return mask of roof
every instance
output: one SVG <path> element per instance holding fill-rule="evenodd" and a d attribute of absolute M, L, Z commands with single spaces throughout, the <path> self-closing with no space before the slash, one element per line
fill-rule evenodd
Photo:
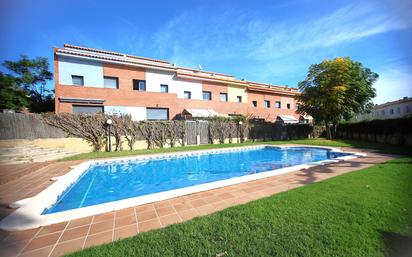
<path fill-rule="evenodd" d="M 219 113 L 218 113 L 212 109 L 187 109 L 183 110 L 185 111 L 194 117 L 211 117 L 220 116 Z"/>
<path fill-rule="evenodd" d="M 299 121 L 298 119 L 291 115 L 278 115 L 277 118 L 280 118 L 283 122 L 288 123 L 298 123 Z"/>
<path fill-rule="evenodd" d="M 291 88 L 286 86 L 282 86 L 259 83 L 235 78 L 234 76 L 220 73 L 181 67 L 176 66 L 176 65 L 164 60 L 160 60 L 115 52 L 67 44 L 64 44 L 64 48 L 55 48 L 55 55 L 63 57 L 72 57 L 103 62 L 126 65 L 159 70 L 175 72 L 178 78 L 185 79 L 205 81 L 209 81 L 247 87 L 251 91 L 257 91 L 271 93 L 277 93 L 291 95 L 299 94 L 296 88 Z"/>
<path fill-rule="evenodd" d="M 376 105 L 372 108 L 374 109 L 378 109 L 391 106 L 394 105 L 403 103 L 412 102 L 412 97 L 405 97 L 403 98 L 395 101 L 389 102 L 388 102 L 378 105 Z"/>
<path fill-rule="evenodd" d="M 312 116 L 308 115 L 302 115 L 300 116 L 304 119 L 312 120 L 314 118 Z"/>

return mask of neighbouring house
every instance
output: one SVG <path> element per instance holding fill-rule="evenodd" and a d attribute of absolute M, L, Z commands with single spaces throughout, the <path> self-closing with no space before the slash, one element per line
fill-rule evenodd
<path fill-rule="evenodd" d="M 182 118 L 186 119 L 201 118 L 207 118 L 219 116 L 226 116 L 228 115 L 223 115 L 218 113 L 212 109 L 184 109 L 182 113 Z"/>
<path fill-rule="evenodd" d="M 166 61 L 65 44 L 63 48 L 55 48 L 54 52 L 55 78 L 55 109 L 57 113 L 67 112 L 72 113 L 93 113 L 97 112 L 130 114 L 136 120 L 163 120 L 177 118 L 183 115 L 210 115 L 210 112 L 225 116 L 244 115 L 252 119 L 262 119 L 273 122 L 281 115 L 293 117 L 297 120 L 301 118 L 297 112 L 297 103 L 293 96 L 299 94 L 296 88 L 259 83 L 238 79 L 230 75 L 181 67 Z"/>
<path fill-rule="evenodd" d="M 391 119 L 404 117 L 412 115 L 412 97 L 404 97 L 402 99 L 374 106 L 369 113 L 365 113 L 357 115 L 353 120 L 354 121 L 374 120 L 377 119 Z"/>
<path fill-rule="evenodd" d="M 291 115 L 278 115 L 277 118 L 276 122 L 284 124 L 295 124 L 299 123 L 299 119 L 298 119 L 295 117 Z"/>

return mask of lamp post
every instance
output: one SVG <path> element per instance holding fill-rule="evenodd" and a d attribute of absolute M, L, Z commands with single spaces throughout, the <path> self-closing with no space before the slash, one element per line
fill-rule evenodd
<path fill-rule="evenodd" d="M 108 129 L 108 151 L 111 152 L 111 130 L 112 120 L 110 119 L 109 118 L 106 122 Z"/>
<path fill-rule="evenodd" d="M 244 122 L 240 121 L 238 123 L 238 128 L 239 138 L 238 139 L 240 144 L 243 140 L 242 137 L 243 137 L 243 133 L 241 133 L 241 127 L 243 123 Z"/>

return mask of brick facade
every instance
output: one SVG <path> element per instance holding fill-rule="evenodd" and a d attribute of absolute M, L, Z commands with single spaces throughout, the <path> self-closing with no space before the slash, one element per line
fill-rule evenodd
<path fill-rule="evenodd" d="M 231 84 L 226 82 L 230 79 L 237 83 L 244 83 L 243 81 L 234 80 L 229 76 L 227 80 L 224 76 L 222 82 L 218 82 L 219 78 L 212 77 L 203 79 L 201 75 L 193 76 L 193 79 L 183 78 L 177 78 L 177 83 L 180 81 L 193 81 L 201 84 L 203 91 L 210 91 L 212 94 L 212 100 L 186 99 L 178 98 L 177 93 L 166 93 L 142 91 L 133 90 L 133 79 L 144 80 L 146 79 L 147 68 L 134 66 L 125 64 L 117 64 L 100 61 L 103 68 L 103 76 L 117 77 L 119 84 L 117 89 L 84 86 L 60 85 L 59 80 L 59 62 L 58 49 L 56 49 L 54 62 L 55 70 L 55 92 L 56 98 L 55 109 L 57 113 L 66 112 L 72 112 L 74 103 L 68 102 L 62 102 L 59 98 L 90 99 L 104 99 L 103 106 L 109 106 L 142 107 L 165 108 L 169 108 L 169 118 L 174 118 L 187 108 L 206 109 L 212 109 L 221 114 L 240 114 L 256 118 L 263 118 L 269 121 L 274 121 L 278 115 L 293 115 L 298 118 L 299 116 L 296 112 L 296 104 L 293 96 L 297 94 L 297 90 L 287 89 L 284 93 L 280 87 L 271 88 L 262 86 L 262 90 L 256 90 L 249 86 L 245 82 L 244 90 L 247 95 L 247 99 L 242 99 L 243 103 L 235 102 L 222 102 L 220 99 L 220 93 L 228 93 L 228 88 Z M 270 108 L 265 108 L 263 104 L 263 100 L 269 100 L 271 104 Z M 282 101 L 281 109 L 275 108 L 275 101 Z M 257 101 L 257 107 L 252 107 L 252 101 Z M 290 104 L 290 109 L 286 109 L 286 103 Z M 89 103 L 81 105 L 94 105 Z M 238 89 L 243 87 L 237 85 Z M 216 81 L 208 81 L 212 79 Z"/>

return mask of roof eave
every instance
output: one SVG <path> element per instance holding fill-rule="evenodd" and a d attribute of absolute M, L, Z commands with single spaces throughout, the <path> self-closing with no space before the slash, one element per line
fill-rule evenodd
<path fill-rule="evenodd" d="M 102 62 L 116 64 L 132 66 L 141 68 L 145 68 L 161 70 L 166 71 L 174 71 L 177 69 L 173 67 L 164 67 L 155 65 L 147 64 L 135 63 L 126 61 L 118 60 L 113 60 L 106 58 L 102 58 L 90 56 L 81 55 L 77 54 L 66 53 L 58 52 L 57 50 L 56 55 L 58 56 L 69 57 L 82 59 Z"/>

